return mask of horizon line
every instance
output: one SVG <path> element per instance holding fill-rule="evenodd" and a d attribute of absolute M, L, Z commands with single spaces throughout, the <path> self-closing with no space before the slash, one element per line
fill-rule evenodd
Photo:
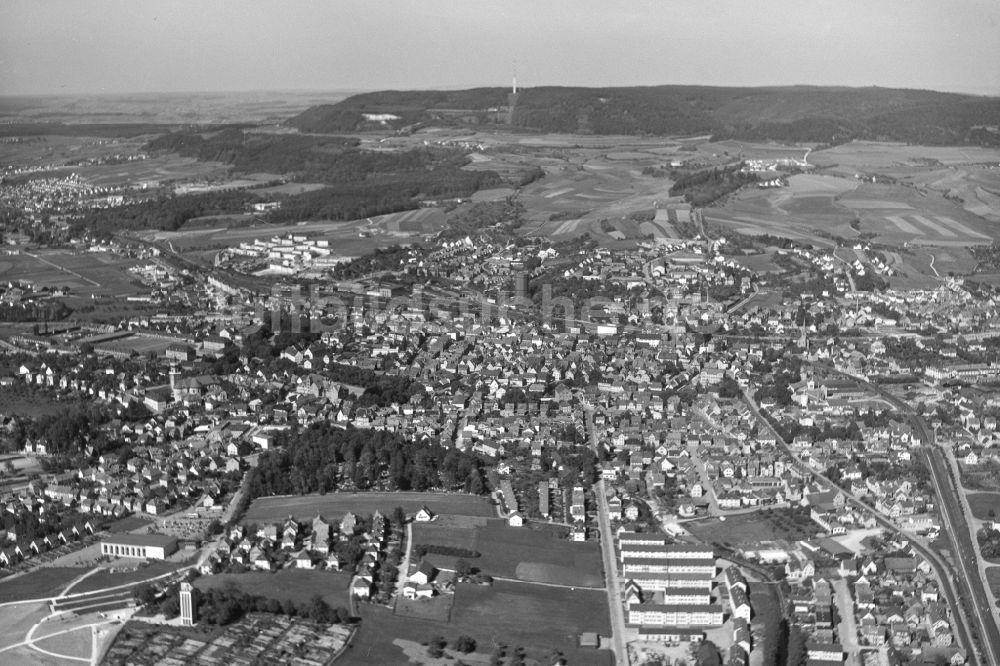
<path fill-rule="evenodd" d="M 392 86 L 357 88 L 276 88 L 201 90 L 154 90 L 22 92 L 0 93 L 0 99 L 21 98 L 83 97 L 108 97 L 140 95 L 210 95 L 267 94 L 360 94 L 387 91 L 412 92 L 429 91 L 456 91 L 480 88 L 510 89 L 510 85 L 466 84 L 433 85 L 414 87 L 402 87 Z M 927 87 L 914 87 L 873 84 L 864 85 L 799 83 L 777 84 L 739 85 L 689 83 L 660 83 L 625 85 L 593 85 L 559 84 L 524 85 L 519 83 L 519 91 L 537 88 L 627 89 L 633 88 L 684 87 L 731 89 L 744 88 L 753 89 L 807 88 L 828 89 L 879 89 L 930 92 L 985 97 L 1000 97 L 1000 89 L 992 89 L 987 86 L 974 88 L 946 89 Z"/>

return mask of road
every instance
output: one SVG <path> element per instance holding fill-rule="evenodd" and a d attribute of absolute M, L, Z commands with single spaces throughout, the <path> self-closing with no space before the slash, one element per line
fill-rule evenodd
<path fill-rule="evenodd" d="M 838 639 L 847 654 L 845 666 L 861 666 L 857 628 L 854 613 L 854 607 L 846 579 L 840 578 L 833 582 L 833 587 L 835 594 L 835 600 L 841 621 L 838 625 Z"/>
<path fill-rule="evenodd" d="M 988 664 L 1000 664 L 1000 635 L 990 601 L 990 596 L 986 591 L 988 584 L 980 572 L 978 547 L 974 539 L 949 469 L 941 450 L 937 448 L 930 448 L 925 450 L 936 492 L 940 500 L 941 513 L 946 533 L 951 541 L 954 558 L 958 564 L 958 579 L 969 594 L 964 597 L 972 602 L 970 606 L 979 627 L 983 650 L 986 654 Z"/>
<path fill-rule="evenodd" d="M 626 630 L 616 555 L 615 556 L 614 538 L 611 530 L 605 485 L 603 478 L 598 478 L 595 488 L 602 554 L 608 597 L 612 635 L 612 648 L 617 666 L 629 666 L 629 658 L 624 638 Z M 585 413 L 585 421 L 592 447 L 600 456 L 599 445 L 593 423 L 593 411 L 588 409 Z"/>
<path fill-rule="evenodd" d="M 970 534 L 974 533 L 977 524 L 967 500 L 967 495 L 964 490 L 959 493 L 959 500 Z M 953 476 L 960 484 L 960 470 L 952 449 L 942 445 L 940 449 L 946 460 Z M 990 601 L 989 605 L 997 622 L 1000 623 L 1000 607 L 997 596 L 987 584 L 985 591 Z M 977 563 L 981 579 L 988 582 L 986 575 L 987 564 L 981 554 L 977 558 Z"/>
<path fill-rule="evenodd" d="M 914 550 L 928 561 L 941 585 L 941 590 L 958 618 L 953 617 L 952 627 L 959 638 L 959 643 L 970 650 L 969 655 L 975 657 L 973 662 L 991 666 L 1000 662 L 992 660 L 983 661 L 979 651 L 975 649 L 969 629 L 971 623 L 965 608 L 959 601 L 967 596 L 967 588 L 959 595 L 959 587 L 956 583 L 952 574 L 953 568 L 946 563 L 936 551 L 932 550 L 902 530 L 873 507 L 850 492 L 839 487 L 824 475 L 811 468 L 796 455 L 780 435 L 773 429 L 760 412 L 758 406 L 748 391 L 744 390 L 745 400 L 756 417 L 774 436 L 778 445 L 790 458 L 797 469 L 810 476 L 827 489 L 836 490 L 844 495 L 848 503 L 870 514 L 881 527 L 910 542 Z"/>
<path fill-rule="evenodd" d="M 396 585 L 396 592 L 398 596 L 402 596 L 403 591 L 410 574 L 410 563 L 413 540 L 412 533 L 412 521 L 408 521 L 406 525 L 406 547 L 403 560 L 398 570 Z"/>

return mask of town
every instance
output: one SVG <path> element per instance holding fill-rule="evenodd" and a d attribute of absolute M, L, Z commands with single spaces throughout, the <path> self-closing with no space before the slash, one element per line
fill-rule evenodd
<path fill-rule="evenodd" d="M 1000 112 L 996 97 L 881 87 L 519 86 L 516 71 L 510 87 L 362 92 L 169 93 L 3 97 L 0 146 L 0 663 L 573 666 L 987 666 L 1000 664 Z M 283 63 L 283 51 L 256 37 L 253 48 Z M 267 30 L 282 33 L 281 20 L 261 8 Z M 322 71 L 328 55 L 301 60 Z"/>

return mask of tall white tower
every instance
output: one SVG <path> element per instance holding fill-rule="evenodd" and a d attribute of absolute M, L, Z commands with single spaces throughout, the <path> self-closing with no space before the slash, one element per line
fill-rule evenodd
<path fill-rule="evenodd" d="M 179 594 L 182 625 L 187 626 L 191 626 L 195 624 L 196 620 L 195 591 L 192 585 L 188 581 L 181 582 Z"/>
<path fill-rule="evenodd" d="M 512 91 L 512 94 L 517 95 L 517 88 L 516 65 L 516 60 L 513 65 Z"/>

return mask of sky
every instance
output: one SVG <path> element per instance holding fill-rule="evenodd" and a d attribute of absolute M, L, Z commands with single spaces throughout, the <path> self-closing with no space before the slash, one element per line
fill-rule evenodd
<path fill-rule="evenodd" d="M 991 0 L 360 0 L 0 0 L 0 95 L 90 93 L 417 89 L 509 85 L 515 66 L 520 87 L 555 85 L 603 86 L 679 84 L 730 85 L 833 85 L 901 87 L 1000 95 L 1000 1 Z"/>

